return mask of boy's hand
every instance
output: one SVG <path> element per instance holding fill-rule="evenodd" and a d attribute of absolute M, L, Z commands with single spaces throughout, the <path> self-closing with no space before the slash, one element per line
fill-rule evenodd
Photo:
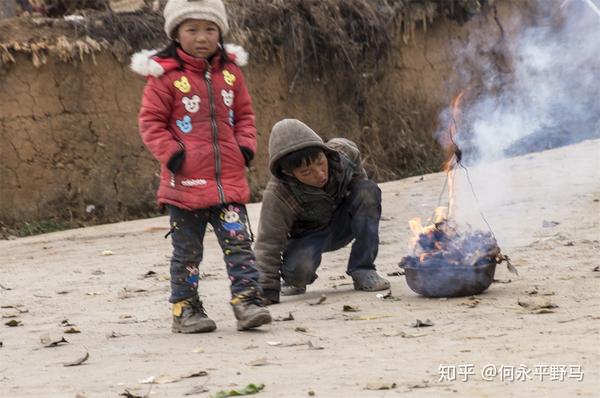
<path fill-rule="evenodd" d="M 267 290 L 263 290 L 264 298 L 265 296 L 264 305 L 269 305 L 276 304 L 280 302 L 280 293 L 278 290 L 274 290 L 266 289 Z"/>

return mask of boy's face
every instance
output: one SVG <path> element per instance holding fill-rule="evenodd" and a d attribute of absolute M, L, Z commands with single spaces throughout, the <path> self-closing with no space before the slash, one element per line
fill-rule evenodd
<path fill-rule="evenodd" d="M 209 58 L 217 51 L 219 42 L 219 28 L 215 23 L 206 20 L 188 19 L 179 25 L 177 32 L 177 39 L 185 52 L 195 57 Z"/>
<path fill-rule="evenodd" d="M 296 168 L 292 171 L 292 175 L 303 184 L 318 188 L 324 188 L 328 181 L 328 160 L 324 153 L 320 153 L 319 157 L 314 161 L 309 164 L 304 164 Z"/>

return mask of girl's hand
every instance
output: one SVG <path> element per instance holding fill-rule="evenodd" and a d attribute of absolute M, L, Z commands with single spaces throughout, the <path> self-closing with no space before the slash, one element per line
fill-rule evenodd
<path fill-rule="evenodd" d="M 246 167 L 250 167 L 250 164 L 254 157 L 254 153 L 251 149 L 244 147 L 240 147 L 240 149 L 244 157 Z"/>
<path fill-rule="evenodd" d="M 177 173 L 181 168 L 184 162 L 185 158 L 185 151 L 186 150 L 182 149 L 181 150 L 174 154 L 170 159 L 167 164 L 167 168 L 173 173 Z"/>

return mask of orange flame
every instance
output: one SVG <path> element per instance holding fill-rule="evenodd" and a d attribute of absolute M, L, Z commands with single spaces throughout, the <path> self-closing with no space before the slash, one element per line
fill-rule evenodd
<path fill-rule="evenodd" d="M 448 131 L 451 142 L 449 145 L 448 151 L 450 151 L 450 156 L 444 165 L 444 170 L 448 175 L 448 209 L 447 218 L 449 219 L 454 213 L 454 193 L 455 189 L 454 172 L 454 167 L 459 161 L 456 154 L 458 149 L 456 142 L 456 137 L 458 133 L 461 109 L 460 108 L 463 98 L 467 89 L 463 89 L 451 102 L 450 106 L 452 114 L 452 119 L 448 128 Z"/>
<path fill-rule="evenodd" d="M 447 221 L 448 209 L 447 207 L 439 207 L 435 209 L 435 213 L 429 225 L 423 226 L 419 217 L 409 220 L 409 224 L 410 228 L 413 233 L 413 238 L 411 240 L 409 245 L 410 249 L 416 249 L 418 240 L 421 234 L 428 234 L 432 233 L 437 229 L 439 225 L 444 223 Z"/>
<path fill-rule="evenodd" d="M 448 207 L 439 207 L 435 209 L 435 214 L 428 225 L 423 226 L 420 218 L 415 218 L 409 221 L 410 228 L 413 233 L 413 238 L 410 243 L 411 249 L 416 249 L 420 234 L 427 235 L 434 232 L 438 227 L 445 228 L 453 213 L 454 203 L 454 192 L 455 188 L 454 175 L 455 166 L 458 162 L 457 155 L 456 137 L 458 133 L 461 111 L 460 107 L 467 90 L 465 87 L 458 95 L 454 97 L 450 104 L 452 118 L 448 127 L 448 138 L 444 145 L 447 152 L 447 159 L 443 165 L 443 169 L 448 175 Z M 421 255 L 421 262 L 428 256 L 426 252 Z M 442 246 L 436 249 L 441 250 Z"/>
<path fill-rule="evenodd" d="M 450 170 L 453 165 L 453 161 L 456 160 L 456 138 L 458 131 L 458 125 L 459 125 L 461 109 L 460 108 L 462 100 L 466 92 L 466 89 L 463 89 L 457 96 L 453 98 L 450 105 L 452 117 L 451 121 L 448 127 L 448 135 L 451 142 L 447 143 L 448 159 L 443 166 L 443 170 L 447 172 Z"/>

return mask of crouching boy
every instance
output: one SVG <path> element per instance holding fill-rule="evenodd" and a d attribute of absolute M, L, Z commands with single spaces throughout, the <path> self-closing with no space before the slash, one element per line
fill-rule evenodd
<path fill-rule="evenodd" d="M 263 200 L 255 248 L 257 264 L 260 272 L 260 283 L 268 300 L 272 303 L 278 303 L 281 295 L 305 294 L 307 284 L 313 283 L 317 277 L 316 272 L 321 262 L 322 253 L 340 249 L 354 240 L 347 266 L 347 274 L 351 276 L 356 290 L 375 291 L 389 289 L 389 282 L 377 274 L 374 262 L 377 255 L 379 242 L 378 230 L 381 213 L 381 192 L 376 183 L 368 179 L 360 161 L 360 153 L 355 143 L 343 138 L 335 138 L 326 143 L 308 126 L 296 119 L 284 119 L 273 126 L 269 142 L 269 165 L 272 176 L 263 194 Z"/>

